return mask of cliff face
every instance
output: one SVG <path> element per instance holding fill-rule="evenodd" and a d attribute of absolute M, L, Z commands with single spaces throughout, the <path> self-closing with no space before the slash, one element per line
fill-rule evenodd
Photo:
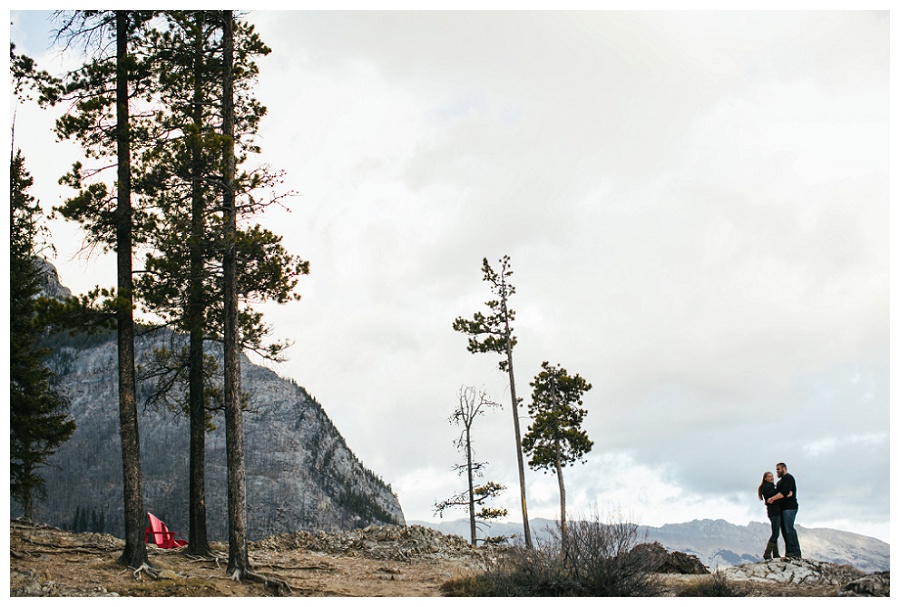
<path fill-rule="evenodd" d="M 302 387 L 242 358 L 242 390 L 249 395 L 249 406 L 243 415 L 249 534 L 251 541 L 275 533 L 303 530 L 346 530 L 377 523 L 406 523 L 399 502 L 389 487 L 355 457 L 320 405 Z M 101 520 L 104 531 L 116 534 L 124 532 L 122 517 L 121 464 L 118 417 L 116 347 L 114 338 L 79 339 L 77 346 L 59 345 L 50 361 L 60 386 L 70 399 L 70 412 L 78 427 L 72 438 L 60 448 L 45 473 L 47 498 L 36 510 L 36 518 L 56 526 L 70 526 L 78 510 L 84 512 L 89 528 Z M 144 406 L 144 398 L 154 387 L 150 380 L 139 384 L 140 426 L 145 509 L 162 518 L 170 528 L 186 536 L 188 518 L 189 440 L 187 416 L 159 407 Z M 213 420 L 216 430 L 207 434 L 207 493 L 208 527 L 211 540 L 227 539 L 225 435 L 221 412 Z M 139 339 L 135 345 L 139 365 L 147 363 L 154 347 L 171 346 L 172 334 L 163 333 Z"/>
<path fill-rule="evenodd" d="M 249 539 L 256 540 L 275 533 L 308 530 L 341 531 L 374 524 L 406 524 L 397 497 L 387 485 L 356 458 L 321 406 L 302 387 L 243 357 L 242 362 L 242 389 L 250 398 L 243 416 Z M 120 536 L 124 533 L 121 459 L 118 413 L 116 346 L 114 335 L 58 337 L 48 364 L 56 375 L 56 383 L 70 401 L 70 414 L 78 426 L 71 439 L 60 447 L 42 473 L 46 481 L 46 499 L 35 504 L 35 519 L 56 526 L 112 533 Z M 156 388 L 155 379 L 140 380 L 138 390 L 142 465 L 145 509 L 163 519 L 181 537 L 188 537 L 189 431 L 187 415 L 148 404 L 146 397 Z M 214 431 L 207 433 L 206 499 L 210 540 L 227 540 L 225 426 L 221 411 L 213 416 Z M 137 366 L 148 365 L 155 347 L 180 348 L 186 340 L 163 330 L 141 336 L 136 342 Z M 57 282 L 54 270 L 47 273 L 51 296 L 68 291 Z M 209 353 L 222 361 L 218 349 L 210 347 Z M 16 505 L 11 502 L 11 514 L 19 514 Z"/>

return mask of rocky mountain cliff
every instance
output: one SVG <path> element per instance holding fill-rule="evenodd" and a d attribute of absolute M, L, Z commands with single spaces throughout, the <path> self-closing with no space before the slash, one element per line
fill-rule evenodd
<path fill-rule="evenodd" d="M 363 465 L 348 447 L 320 404 L 301 387 L 244 357 L 242 361 L 242 390 L 249 395 L 249 406 L 243 415 L 249 539 L 254 540 L 276 533 L 310 530 L 339 531 L 383 523 L 405 524 L 403 512 L 390 486 Z M 78 427 L 70 440 L 61 446 L 43 473 L 46 480 L 46 499 L 36 504 L 35 519 L 60 527 L 105 532 L 123 537 L 124 529 L 117 389 L 117 356 L 114 335 L 58 337 L 49 362 L 60 387 L 70 400 L 70 413 Z M 159 407 L 147 406 L 145 397 L 154 389 L 154 380 L 143 380 L 138 387 L 145 509 L 163 519 L 182 538 L 188 533 L 188 467 L 189 437 L 187 416 Z M 225 435 L 222 413 L 212 419 L 217 429 L 207 434 L 207 495 L 208 529 L 210 540 L 227 540 Z M 168 331 L 154 331 L 136 339 L 137 365 L 147 365 L 155 348 L 183 346 L 184 340 Z M 48 279 L 52 292 L 63 293 L 53 270 Z M 18 514 L 16 505 L 11 503 L 12 516 Z M 215 347 L 208 352 L 220 358 Z"/>
<path fill-rule="evenodd" d="M 733 524 L 723 520 L 710 520 L 706 519 L 657 527 L 641 526 L 638 533 L 643 537 L 646 533 L 646 541 L 660 543 L 668 550 L 694 555 L 711 570 L 760 562 L 770 530 L 768 523 L 754 522 L 744 526 Z M 875 538 L 838 530 L 796 526 L 804 557 L 812 560 L 852 566 L 866 572 L 885 571 L 890 569 L 890 545 Z M 415 522 L 444 532 L 468 536 L 468 518 L 438 523 Z M 532 533 L 536 539 L 547 538 L 557 523 L 546 519 L 530 519 Z M 516 535 L 521 538 L 522 525 L 507 523 L 492 523 L 487 535 Z"/>

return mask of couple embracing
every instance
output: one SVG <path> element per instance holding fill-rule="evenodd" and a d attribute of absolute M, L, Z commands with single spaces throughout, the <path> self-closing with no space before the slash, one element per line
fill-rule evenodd
<path fill-rule="evenodd" d="M 783 535 L 785 544 L 785 559 L 801 559 L 801 551 L 797 534 L 794 527 L 794 523 L 798 509 L 796 481 L 792 475 L 787 472 L 787 466 L 783 463 L 778 463 L 775 468 L 779 479 L 776 485 L 771 472 L 765 472 L 761 483 L 758 489 L 758 497 L 766 503 L 768 517 L 771 523 L 771 534 L 764 553 L 764 559 L 779 558 L 777 541 L 780 533 Z"/>

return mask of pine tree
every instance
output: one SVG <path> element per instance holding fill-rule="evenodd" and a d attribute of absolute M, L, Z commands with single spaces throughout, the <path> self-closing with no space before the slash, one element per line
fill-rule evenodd
<path fill-rule="evenodd" d="M 169 27 L 155 34 L 153 44 L 156 49 L 158 93 L 168 111 L 161 114 L 162 128 L 170 133 L 148 159 L 145 169 L 151 177 L 145 180 L 145 195 L 153 196 L 159 209 L 152 240 L 153 251 L 147 255 L 144 278 L 139 287 L 146 306 L 167 320 L 178 330 L 188 333 L 187 355 L 174 353 L 165 362 L 172 372 L 179 373 L 183 365 L 187 366 L 187 407 L 190 421 L 189 552 L 200 555 L 209 554 L 205 500 L 205 433 L 208 429 L 210 394 L 207 388 L 207 359 L 204 355 L 204 342 L 208 334 L 206 309 L 215 304 L 217 295 L 211 282 L 207 262 L 213 249 L 211 217 L 218 192 L 206 185 L 218 172 L 217 161 L 219 144 L 213 123 L 218 121 L 216 85 L 221 79 L 221 59 L 214 47 L 220 43 L 218 14 L 211 11 L 172 11 L 165 14 Z"/>
<path fill-rule="evenodd" d="M 504 256 L 500 261 L 500 272 L 494 271 L 487 259 L 483 259 L 483 280 L 489 283 L 492 292 L 498 299 L 486 302 L 492 313 L 487 316 L 480 312 L 476 312 L 471 320 L 459 317 L 453 322 L 453 329 L 468 335 L 468 350 L 473 353 L 497 352 L 503 356 L 499 363 L 499 370 L 508 373 L 512 408 L 517 463 L 520 485 L 520 493 L 524 536 L 527 548 L 533 547 L 528 518 L 524 467 L 518 411 L 519 400 L 516 395 L 515 381 L 512 351 L 518 340 L 513 336 L 512 322 L 515 318 L 515 313 L 508 305 L 508 300 L 515 292 L 515 288 L 507 281 L 512 275 L 509 256 Z"/>
<path fill-rule="evenodd" d="M 234 101 L 233 77 L 234 59 L 234 20 L 233 11 L 222 11 L 223 42 L 222 101 L 223 170 L 222 174 L 223 208 L 225 230 L 223 264 L 223 291 L 224 321 L 223 325 L 224 369 L 224 390 L 226 429 L 228 517 L 229 521 L 229 557 L 227 572 L 233 579 L 243 580 L 251 570 L 248 554 L 247 537 L 246 487 L 244 462 L 242 413 L 240 401 L 240 365 L 237 287 L 236 196 L 235 188 Z"/>
<path fill-rule="evenodd" d="M 207 553 L 205 512 L 204 445 L 211 403 L 222 400 L 222 391 L 211 383 L 214 360 L 203 354 L 206 340 L 224 341 L 223 256 L 226 229 L 222 202 L 223 186 L 222 149 L 227 139 L 218 130 L 222 122 L 223 28 L 220 11 L 165 11 L 167 28 L 151 34 L 149 44 L 154 50 L 157 95 L 164 109 L 158 113 L 158 127 L 165 136 L 141 160 L 141 195 L 153 200 L 155 211 L 143 276 L 137 282 L 142 303 L 178 332 L 188 334 L 188 348 L 157 352 L 156 376 L 170 375 L 160 386 L 170 390 L 186 377 L 191 433 L 190 534 L 188 550 L 199 555 Z M 234 97 L 235 195 L 243 198 L 234 208 L 245 223 L 263 204 L 253 200 L 254 190 L 271 189 L 278 183 L 278 176 L 263 168 L 237 174 L 237 168 L 259 149 L 252 143 L 265 109 L 251 94 L 258 71 L 254 58 L 271 52 L 248 23 L 234 21 Z M 254 225 L 234 231 L 237 292 L 239 302 L 300 299 L 292 293 L 300 276 L 309 272 L 308 264 L 285 251 L 279 236 Z M 240 347 L 277 361 L 284 343 L 262 343 L 269 330 L 246 304 L 238 312 Z"/>
<path fill-rule="evenodd" d="M 40 271 L 35 263 L 38 254 L 41 210 L 38 202 L 27 192 L 34 180 L 26 170 L 21 152 L 17 151 L 11 159 L 10 174 L 10 396 L 10 494 L 21 506 L 26 517 L 33 518 L 34 494 L 43 487 L 43 480 L 38 471 L 56 450 L 75 431 L 75 425 L 68 415 L 68 401 L 51 386 L 52 374 L 43 363 L 49 352 L 38 344 L 45 331 L 35 313 L 35 298 L 39 295 L 41 283 Z"/>
<path fill-rule="evenodd" d="M 134 228 L 144 220 L 145 213 L 132 205 L 132 151 L 145 143 L 147 118 L 133 118 L 132 107 L 138 97 L 146 96 L 147 65 L 130 50 L 144 34 L 152 13 L 139 11 L 76 11 L 65 16 L 60 32 L 72 42 L 80 40 L 103 51 L 109 45 L 115 49 L 113 54 L 102 55 L 70 74 L 64 86 L 45 92 L 45 99 L 53 103 L 72 101 L 71 109 L 57 121 L 56 130 L 59 137 L 79 140 L 89 158 L 115 158 L 115 192 L 110 192 L 106 184 L 98 179 L 99 170 L 86 170 L 78 162 L 62 181 L 78 190 L 78 194 L 58 209 L 65 218 L 81 222 L 90 242 L 116 251 L 117 285 L 114 304 L 117 331 L 119 403 L 126 544 L 119 561 L 128 567 L 139 568 L 148 564 L 143 535 L 144 519 L 134 353 L 134 337 L 132 249 L 139 235 Z"/>
<path fill-rule="evenodd" d="M 587 412 L 583 407 L 582 395 L 593 387 L 579 375 L 569 376 L 566 370 L 560 366 L 552 366 L 545 360 L 540 371 L 531 384 L 533 388 L 532 403 L 529 407 L 529 413 L 533 420 L 523 440 L 523 449 L 530 455 L 529 466 L 535 469 L 552 470 L 557 474 L 560 494 L 560 524 L 563 548 L 567 546 L 566 509 L 566 495 L 563 474 L 563 467 L 582 459 L 591 449 L 593 444 L 581 426 Z"/>

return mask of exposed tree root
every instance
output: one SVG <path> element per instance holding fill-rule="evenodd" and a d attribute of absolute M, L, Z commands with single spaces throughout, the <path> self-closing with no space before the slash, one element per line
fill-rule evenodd
<path fill-rule="evenodd" d="M 274 586 L 277 596 L 286 596 L 291 594 L 292 590 L 286 581 L 278 578 L 270 577 L 266 577 L 253 572 L 245 572 L 245 582 L 246 580 L 262 583 L 266 586 Z"/>
<path fill-rule="evenodd" d="M 226 554 L 222 553 L 211 552 L 209 555 L 198 555 L 186 553 L 182 553 L 184 557 L 190 560 L 198 562 L 208 562 L 213 563 L 218 567 L 227 562 L 228 558 Z"/>
<path fill-rule="evenodd" d="M 271 577 L 267 577 L 254 572 L 249 569 L 235 568 L 228 577 L 235 582 L 254 582 L 261 583 L 267 587 L 272 586 L 275 590 L 276 596 L 287 596 L 292 594 L 292 590 L 288 583 L 282 579 Z"/>
<path fill-rule="evenodd" d="M 150 566 L 148 563 L 143 563 L 139 568 L 133 568 L 129 567 L 129 569 L 132 569 L 132 573 L 133 577 L 137 580 L 142 580 L 142 574 L 145 574 L 152 579 L 159 579 L 159 571 Z"/>
<path fill-rule="evenodd" d="M 334 566 L 327 564 L 319 564 L 303 566 L 292 566 L 276 564 L 265 564 L 264 567 L 270 569 L 275 569 L 285 571 L 323 571 L 330 572 L 335 570 Z"/>
<path fill-rule="evenodd" d="M 75 553 L 98 554 L 105 554 L 121 550 L 120 546 L 104 546 L 96 544 L 88 544 L 77 546 L 65 546 L 60 544 L 36 541 L 30 538 L 23 538 L 23 542 L 31 544 L 35 549 L 28 551 L 39 553 Z"/>

